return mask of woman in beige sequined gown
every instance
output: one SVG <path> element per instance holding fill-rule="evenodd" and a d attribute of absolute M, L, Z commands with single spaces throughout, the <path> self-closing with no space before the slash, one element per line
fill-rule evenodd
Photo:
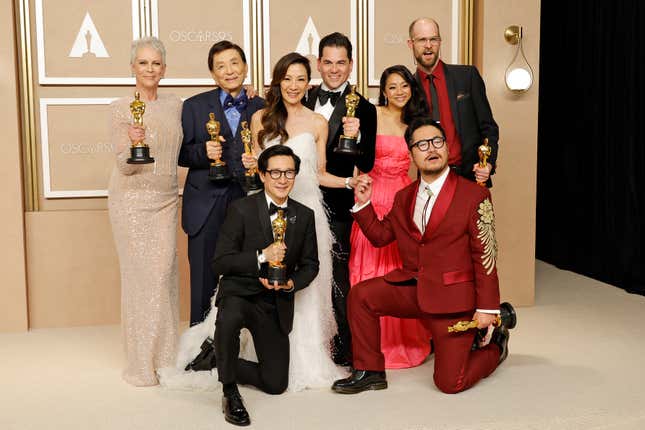
<path fill-rule="evenodd" d="M 126 361 L 123 377 L 128 383 L 137 386 L 149 386 L 158 384 L 156 369 L 171 365 L 175 355 L 179 313 L 176 243 L 178 199 L 177 168 L 178 151 L 182 140 L 181 115 L 181 101 L 177 96 L 157 94 L 158 84 L 165 71 L 165 49 L 157 38 L 145 38 L 133 42 L 131 64 L 136 80 L 136 89 L 145 105 L 142 127 L 132 125 L 130 107 L 133 97 L 120 98 L 111 104 L 111 122 L 112 140 L 116 154 L 116 163 L 109 182 L 108 204 L 114 239 L 119 259 L 121 276 L 121 315 Z M 143 138 L 156 162 L 149 164 L 127 164 L 126 160 L 130 157 L 130 144 Z"/>

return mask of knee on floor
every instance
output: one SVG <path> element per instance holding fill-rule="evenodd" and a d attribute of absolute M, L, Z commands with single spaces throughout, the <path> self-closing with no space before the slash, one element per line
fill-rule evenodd
<path fill-rule="evenodd" d="M 455 394 L 460 392 L 464 390 L 464 385 L 457 380 L 450 380 L 447 378 L 442 378 L 435 376 L 434 381 L 437 388 L 442 392 L 446 394 Z"/>
<path fill-rule="evenodd" d="M 273 381 L 269 380 L 265 380 L 263 390 L 268 394 L 276 395 L 281 394 L 285 392 L 288 386 L 288 380 L 277 380 Z"/>

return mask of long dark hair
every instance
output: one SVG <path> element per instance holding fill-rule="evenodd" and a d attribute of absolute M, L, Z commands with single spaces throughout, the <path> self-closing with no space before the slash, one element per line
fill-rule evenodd
<path fill-rule="evenodd" d="M 391 74 L 395 73 L 402 77 L 408 84 L 411 90 L 411 97 L 402 109 L 401 120 L 404 124 L 408 125 L 414 117 L 429 115 L 429 111 L 421 93 L 421 89 L 411 72 L 404 65 L 396 65 L 386 68 L 383 72 L 380 79 L 379 97 L 378 103 L 381 107 L 386 105 L 384 93 L 387 79 Z"/>
<path fill-rule="evenodd" d="M 281 83 L 285 76 L 290 65 L 297 64 L 301 64 L 305 67 L 307 75 L 307 81 L 309 81 L 311 76 L 311 67 L 308 59 L 299 53 L 293 52 L 281 57 L 274 66 L 272 79 L 269 90 L 266 95 L 266 101 L 267 105 L 262 117 L 261 121 L 263 128 L 258 134 L 258 144 L 263 148 L 265 139 L 272 139 L 279 136 L 281 142 L 287 140 L 289 136 L 286 130 L 287 111 L 281 96 Z"/>

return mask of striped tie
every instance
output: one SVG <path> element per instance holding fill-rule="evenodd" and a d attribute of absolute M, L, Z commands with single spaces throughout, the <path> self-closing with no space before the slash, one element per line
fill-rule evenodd
<path fill-rule="evenodd" d="M 422 233 L 424 233 L 426 229 L 427 225 L 428 213 L 429 204 L 433 194 L 429 186 L 425 186 L 424 190 L 428 197 L 424 206 L 422 214 L 422 221 L 421 219 L 422 227 Z"/>

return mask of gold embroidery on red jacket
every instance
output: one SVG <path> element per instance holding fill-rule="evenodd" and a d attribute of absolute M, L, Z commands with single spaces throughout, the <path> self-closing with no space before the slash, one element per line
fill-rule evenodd
<path fill-rule="evenodd" d="M 477 222 L 477 227 L 479 231 L 478 238 L 482 244 L 483 252 L 481 259 L 487 275 L 491 274 L 495 267 L 497 255 L 497 243 L 495 233 L 495 228 L 493 207 L 491 202 L 488 198 L 479 204 L 478 211 L 479 215 L 479 219 Z"/>

